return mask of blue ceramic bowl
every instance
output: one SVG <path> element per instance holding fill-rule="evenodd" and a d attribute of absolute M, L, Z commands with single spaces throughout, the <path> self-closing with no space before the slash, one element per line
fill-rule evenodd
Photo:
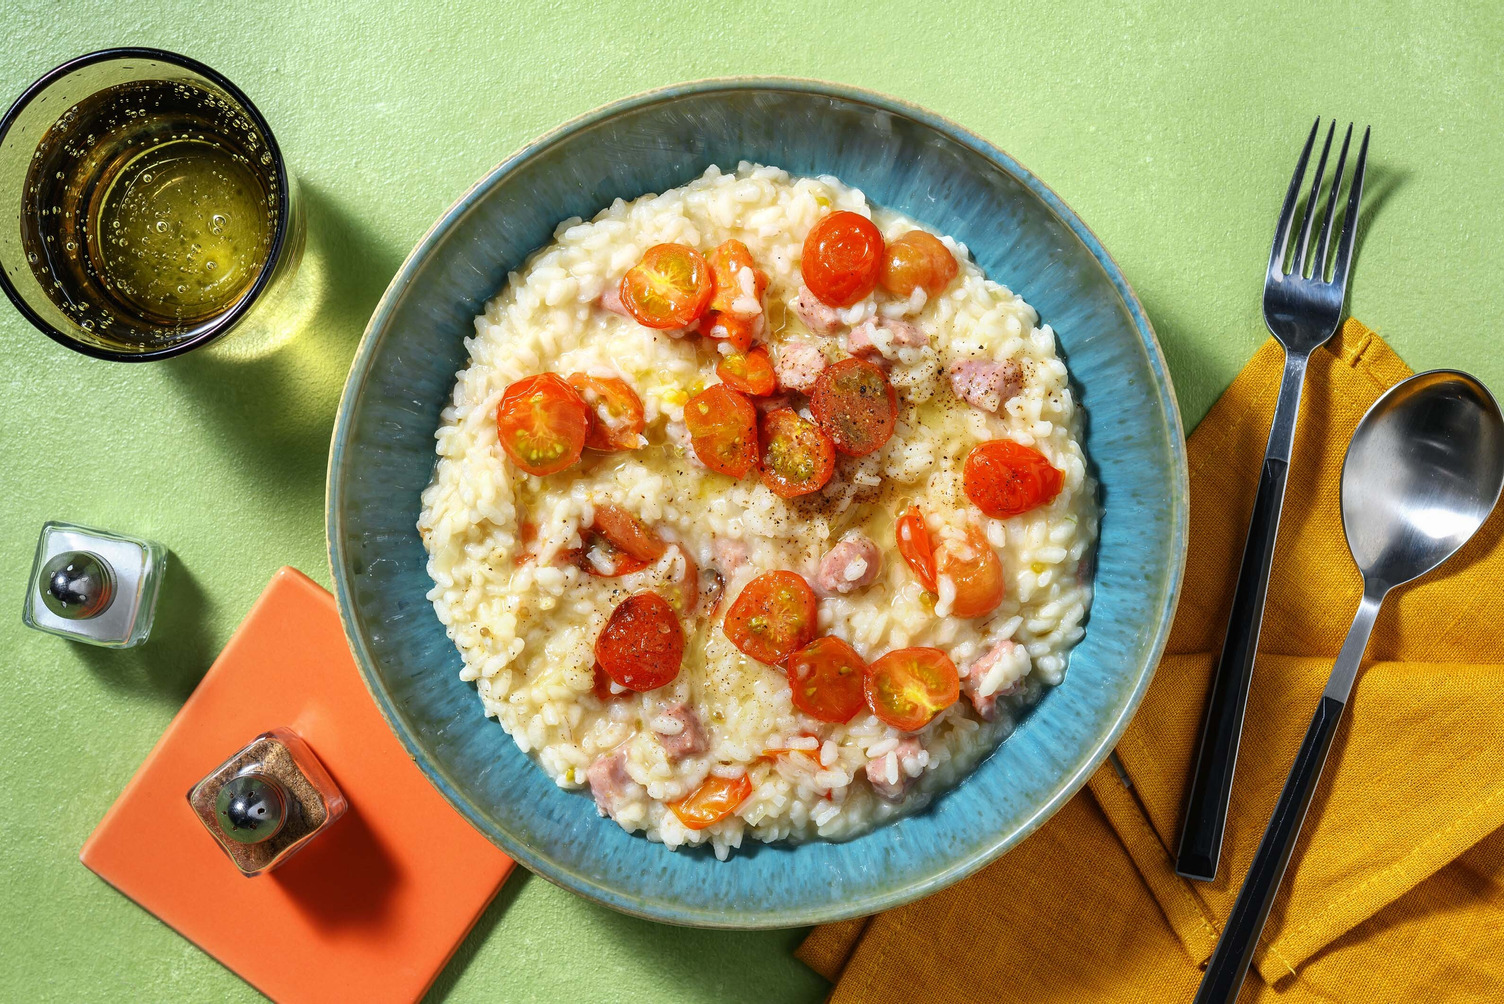
<path fill-rule="evenodd" d="M 1055 194 L 1002 151 L 927 111 L 849 87 L 786 79 L 733 79 L 681 85 L 618 102 L 569 123 L 510 157 L 447 211 L 406 260 L 381 301 L 358 348 L 336 420 L 328 478 L 327 529 L 337 600 L 356 660 L 379 707 L 416 762 L 459 812 L 524 866 L 572 890 L 625 912 L 672 923 L 711 927 L 788 927 L 870 914 L 938 890 L 984 866 L 1031 833 L 1080 788 L 1114 745 L 1148 685 L 1171 621 L 1182 573 L 1188 511 L 1184 442 L 1163 357 L 1142 309 L 1119 270 L 1089 230 Z M 459 681 L 461 660 L 427 601 L 426 555 L 414 526 L 434 464 L 434 437 L 477 312 L 565 217 L 590 217 L 613 201 L 683 185 L 714 163 L 729 171 L 743 158 L 806 175 L 831 174 L 864 191 L 873 202 L 905 213 L 965 242 L 987 275 L 1023 295 L 1056 330 L 1088 416 L 1087 451 L 1100 480 L 1103 510 L 1094 607 L 1063 684 L 1048 693 L 997 752 L 927 810 L 846 842 L 764 846 L 750 839 L 724 863 L 705 850 L 670 851 L 598 817 L 590 796 L 557 788 L 482 711 L 472 685 Z"/>

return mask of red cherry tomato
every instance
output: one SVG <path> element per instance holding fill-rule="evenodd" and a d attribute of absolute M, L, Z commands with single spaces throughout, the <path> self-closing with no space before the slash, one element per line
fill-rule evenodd
<path fill-rule="evenodd" d="M 810 395 L 810 410 L 816 421 L 829 435 L 837 450 L 856 457 L 870 454 L 883 446 L 893 433 L 897 415 L 896 395 L 882 370 L 874 363 L 852 356 L 829 366 L 819 375 Z"/>
<path fill-rule="evenodd" d="M 759 575 L 746 585 L 727 611 L 722 628 L 727 638 L 745 655 L 771 665 L 781 664 L 794 651 L 806 645 L 813 639 L 817 626 L 817 597 L 803 577 L 791 571 L 779 570 Z"/>
<path fill-rule="evenodd" d="M 956 590 L 951 609 L 951 615 L 962 618 L 976 618 L 991 613 L 1001 601 L 1004 593 L 1003 570 L 995 551 L 982 533 L 974 527 L 968 527 L 965 540 L 944 537 L 935 550 L 936 579 L 948 578 Z"/>
<path fill-rule="evenodd" d="M 644 410 L 639 396 L 627 382 L 618 377 L 601 377 L 575 372 L 566 379 L 587 406 L 591 415 L 585 447 L 609 452 L 633 449 L 643 444 L 642 433 L 645 427 Z"/>
<path fill-rule="evenodd" d="M 742 241 L 731 239 L 724 242 L 705 256 L 715 280 L 715 291 L 709 306 L 710 310 L 745 316 L 754 316 L 761 312 L 761 297 L 769 282 L 768 274 L 757 268 L 749 249 Z M 751 269 L 750 298 L 758 302 L 758 310 L 736 310 L 737 302 L 748 297 L 750 291 L 742 285 L 742 269 Z"/>
<path fill-rule="evenodd" d="M 823 218 L 812 227 L 804 243 L 801 270 L 805 284 L 818 299 L 831 306 L 848 307 L 867 296 L 876 286 L 884 261 L 884 243 L 880 231 L 871 221 L 853 212 L 837 211 Z"/>
<path fill-rule="evenodd" d="M 776 377 L 771 361 L 765 349 L 759 347 L 745 353 L 735 353 L 721 358 L 716 367 L 716 374 L 730 387 L 745 394 L 761 397 L 771 395 L 776 388 Z"/>
<path fill-rule="evenodd" d="M 684 406 L 684 421 L 691 437 L 691 445 L 698 459 L 709 468 L 736 478 L 742 477 L 756 465 L 758 457 L 757 411 L 746 397 L 724 384 L 716 384 L 690 399 Z"/>
<path fill-rule="evenodd" d="M 794 707 L 818 720 L 831 723 L 849 722 L 864 706 L 864 683 L 866 664 L 850 645 L 838 637 L 827 636 L 816 639 L 789 656 L 787 671 Z"/>
<path fill-rule="evenodd" d="M 714 293 L 714 279 L 705 258 L 695 249 L 683 244 L 660 244 L 649 248 L 639 263 L 623 276 L 620 293 L 623 306 L 641 325 L 658 329 L 687 327 L 704 314 Z"/>
<path fill-rule="evenodd" d="M 720 311 L 710 310 L 702 317 L 699 326 L 700 333 L 715 340 L 726 340 L 737 352 L 748 352 L 763 328 L 763 318 L 760 314 L 747 317 Z"/>
<path fill-rule="evenodd" d="M 978 445 L 970 451 L 963 465 L 963 484 L 966 495 L 988 516 L 1006 518 L 1022 514 L 1053 500 L 1062 489 L 1064 476 L 1037 450 L 1010 440 L 991 440 Z"/>
<path fill-rule="evenodd" d="M 733 779 L 728 779 L 712 774 L 690 795 L 668 806 L 686 827 L 693 830 L 702 830 L 731 815 L 752 794 L 753 784 L 745 773 Z"/>
<path fill-rule="evenodd" d="M 648 526 L 628 510 L 609 503 L 596 503 L 594 507 L 594 526 L 614 545 L 622 551 L 644 562 L 654 562 L 666 552 L 667 546 Z"/>
<path fill-rule="evenodd" d="M 497 429 L 500 445 L 516 465 L 528 474 L 543 476 L 563 471 L 579 459 L 588 434 L 589 416 L 587 407 L 579 395 L 565 380 L 552 373 L 544 373 L 515 382 L 507 387 L 497 410 Z"/>
<path fill-rule="evenodd" d="M 939 649 L 918 647 L 891 651 L 869 665 L 865 679 L 865 695 L 868 706 L 879 720 L 893 727 L 910 732 L 918 731 L 930 723 L 934 717 L 959 699 L 959 677 L 956 667 L 948 655 Z"/>
<path fill-rule="evenodd" d="M 671 682 L 680 671 L 685 643 L 683 631 L 673 610 L 662 597 L 650 592 L 640 592 L 627 597 L 612 612 L 595 645 L 596 659 L 607 675 L 619 685 L 640 692 L 652 690 Z"/>
<path fill-rule="evenodd" d="M 762 430 L 761 480 L 773 492 L 783 498 L 792 498 L 817 491 L 830 481 L 834 467 L 835 448 L 830 438 L 818 425 L 805 419 L 790 408 L 784 407 L 775 410 L 763 417 Z"/>
<path fill-rule="evenodd" d="M 951 251 L 940 239 L 925 231 L 915 230 L 903 235 L 887 245 L 880 279 L 883 289 L 897 297 L 908 298 L 915 288 L 924 288 L 928 296 L 933 297 L 941 293 L 958 274 L 959 267 Z"/>
<path fill-rule="evenodd" d="M 923 515 L 917 505 L 911 505 L 898 519 L 895 530 L 896 541 L 898 550 L 926 590 L 931 593 L 937 592 L 934 550 Z"/>
<path fill-rule="evenodd" d="M 624 699 L 631 691 L 613 692 L 610 685 L 612 681 L 597 661 L 592 668 L 593 676 L 592 689 L 595 696 L 602 702 Z"/>

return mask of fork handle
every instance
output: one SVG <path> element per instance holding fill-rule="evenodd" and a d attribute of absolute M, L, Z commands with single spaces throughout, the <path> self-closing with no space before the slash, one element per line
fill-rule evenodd
<path fill-rule="evenodd" d="M 1223 645 L 1214 673 L 1181 834 L 1175 871 L 1183 877 L 1203 881 L 1215 880 L 1247 701 L 1284 496 L 1307 356 L 1287 354 L 1286 364 Z"/>

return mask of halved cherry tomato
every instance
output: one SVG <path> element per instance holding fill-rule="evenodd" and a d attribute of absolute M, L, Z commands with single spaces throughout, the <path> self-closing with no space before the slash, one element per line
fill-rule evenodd
<path fill-rule="evenodd" d="M 544 373 L 515 382 L 507 387 L 497 410 L 497 429 L 500 445 L 516 465 L 528 474 L 544 476 L 564 470 L 579 460 L 588 433 L 589 415 L 587 407 L 579 394 L 563 379 L 554 373 Z"/>
<path fill-rule="evenodd" d="M 945 652 L 935 648 L 917 647 L 891 651 L 870 664 L 865 675 L 865 696 L 868 706 L 879 720 L 901 730 L 913 732 L 923 728 L 938 714 L 959 699 L 959 676 L 955 665 Z"/>
<path fill-rule="evenodd" d="M 616 577 L 640 571 L 648 566 L 649 562 L 635 557 L 623 551 L 594 525 L 583 530 L 581 535 L 584 542 L 582 547 L 561 552 L 561 558 L 573 564 L 590 575 L 600 577 Z"/>
<path fill-rule="evenodd" d="M 667 551 L 667 545 L 645 523 L 629 511 L 610 503 L 595 503 L 593 527 L 600 531 L 609 541 L 626 554 L 645 562 L 655 561 Z"/>
<path fill-rule="evenodd" d="M 746 585 L 728 609 L 721 628 L 726 636 L 740 651 L 757 660 L 773 665 L 781 664 L 792 653 L 812 641 L 817 628 L 817 597 L 803 577 L 791 571 L 778 570 L 759 575 Z"/>
<path fill-rule="evenodd" d="M 765 349 L 759 347 L 745 353 L 738 352 L 721 358 L 716 367 L 716 374 L 730 387 L 745 394 L 761 397 L 771 395 L 776 388 L 776 378 L 771 361 Z"/>
<path fill-rule="evenodd" d="M 610 679 L 598 662 L 593 665 L 593 678 L 592 689 L 595 696 L 603 702 L 625 698 L 631 691 L 612 692 Z"/>
<path fill-rule="evenodd" d="M 752 794 L 753 784 L 745 773 L 729 780 L 712 774 L 691 794 L 676 802 L 667 805 L 686 827 L 693 830 L 702 830 L 731 815 Z"/>
<path fill-rule="evenodd" d="M 965 540 L 944 537 L 934 552 L 937 583 L 942 579 L 949 579 L 955 590 L 951 611 L 953 616 L 964 618 L 982 617 L 992 612 L 1001 601 L 1004 593 L 1003 570 L 995 551 L 983 533 L 974 527 L 968 527 Z"/>
<path fill-rule="evenodd" d="M 870 454 L 883 446 L 893 433 L 897 415 L 896 395 L 882 370 L 873 363 L 861 358 L 851 357 L 829 366 L 819 375 L 810 395 L 810 410 L 816 421 L 830 436 L 837 450 L 853 456 Z"/>
<path fill-rule="evenodd" d="M 612 612 L 595 645 L 596 659 L 607 675 L 619 685 L 638 692 L 653 690 L 671 682 L 680 671 L 685 643 L 683 632 L 675 613 L 664 598 L 652 592 L 640 592 L 627 597 Z"/>
<path fill-rule="evenodd" d="M 715 292 L 708 309 L 744 316 L 754 316 L 761 312 L 761 298 L 769 280 L 768 274 L 758 269 L 749 250 L 743 242 L 735 239 L 728 239 L 705 256 L 715 280 Z M 758 302 L 758 310 L 737 309 L 737 302 L 749 298 Z M 743 286 L 741 274 L 743 269 L 751 269 L 750 290 Z"/>
<path fill-rule="evenodd" d="M 831 306 L 848 307 L 867 296 L 876 286 L 884 261 L 884 242 L 880 231 L 870 220 L 853 212 L 837 211 L 823 218 L 812 227 L 804 243 L 801 270 L 805 284 L 818 299 Z"/>
<path fill-rule="evenodd" d="M 934 550 L 923 515 L 917 505 L 911 505 L 898 519 L 895 530 L 896 541 L 898 550 L 926 590 L 931 593 L 937 592 Z"/>
<path fill-rule="evenodd" d="M 835 448 L 830 438 L 818 425 L 805 419 L 790 408 L 784 407 L 771 412 L 763 417 L 762 430 L 761 480 L 773 492 L 783 498 L 792 498 L 817 491 L 828 483 L 833 473 Z"/>
<path fill-rule="evenodd" d="M 941 294 L 958 273 L 959 267 L 951 251 L 940 239 L 925 231 L 915 230 L 903 235 L 887 245 L 880 280 L 884 289 L 895 296 L 906 298 L 912 295 L 914 289 L 922 287 L 930 297 Z"/>
<path fill-rule="evenodd" d="M 622 280 L 620 293 L 623 306 L 640 324 L 652 328 L 664 329 L 689 326 L 706 311 L 714 292 L 714 279 L 705 258 L 694 248 L 681 244 L 660 244 L 649 248 L 639 263 L 627 271 Z"/>
<path fill-rule="evenodd" d="M 819 720 L 831 723 L 849 722 L 864 706 L 864 680 L 866 663 L 850 645 L 838 637 L 824 636 L 796 651 L 789 657 L 787 670 L 793 707 Z"/>
<path fill-rule="evenodd" d="M 575 389 L 590 411 L 590 421 L 585 446 L 592 449 L 607 451 L 631 450 L 643 444 L 642 433 L 645 427 L 643 404 L 635 391 L 626 381 L 618 377 L 601 377 L 574 372 L 566 380 Z"/>
<path fill-rule="evenodd" d="M 747 352 L 763 329 L 764 320 L 761 314 L 747 317 L 724 312 L 711 310 L 706 312 L 700 321 L 698 331 L 707 337 L 717 340 L 726 340 L 737 352 Z"/>
<path fill-rule="evenodd" d="M 988 516 L 1006 518 L 1021 514 L 1053 500 L 1062 489 L 1064 477 L 1039 451 L 1011 440 L 991 440 L 978 445 L 971 450 L 963 465 L 963 482 L 966 495 Z"/>
<path fill-rule="evenodd" d="M 716 384 L 690 399 L 684 406 L 684 421 L 691 437 L 691 445 L 698 459 L 709 468 L 736 478 L 742 477 L 756 465 L 758 458 L 757 413 L 748 398 L 724 384 Z"/>

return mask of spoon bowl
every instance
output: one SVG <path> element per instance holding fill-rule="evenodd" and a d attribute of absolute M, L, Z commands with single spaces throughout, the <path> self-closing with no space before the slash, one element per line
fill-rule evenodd
<path fill-rule="evenodd" d="M 1342 473 L 1341 496 L 1344 528 L 1351 553 L 1365 580 L 1366 592 L 1380 595 L 1435 568 L 1458 550 L 1479 528 L 1498 500 L 1504 481 L 1504 417 L 1490 392 L 1474 378 L 1459 371 L 1437 370 L 1416 375 L 1390 389 L 1373 405 L 1358 426 L 1348 450 Z"/>

